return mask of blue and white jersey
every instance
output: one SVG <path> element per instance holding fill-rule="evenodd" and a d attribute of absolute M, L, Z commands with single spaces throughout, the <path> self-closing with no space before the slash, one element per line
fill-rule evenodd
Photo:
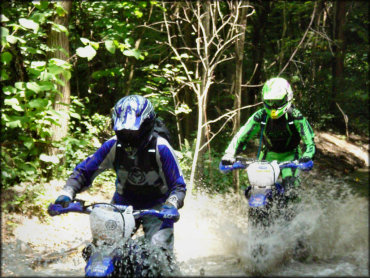
<path fill-rule="evenodd" d="M 143 209 L 152 207 L 165 201 L 170 196 L 176 200 L 178 208 L 182 207 L 186 191 L 186 185 L 178 162 L 175 153 L 167 140 L 159 136 L 157 137 L 152 136 L 147 145 L 133 154 L 125 149 L 117 140 L 116 135 L 103 144 L 94 154 L 76 166 L 73 173 L 69 178 L 64 188 L 64 194 L 74 198 L 76 194 L 88 189 L 97 175 L 107 169 L 114 169 L 117 175 L 116 184 L 116 191 L 112 201 L 119 204 L 133 205 L 134 209 Z"/>

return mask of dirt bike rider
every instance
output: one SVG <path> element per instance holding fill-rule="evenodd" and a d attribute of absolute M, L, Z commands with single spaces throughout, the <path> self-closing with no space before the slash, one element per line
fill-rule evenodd
<path fill-rule="evenodd" d="M 134 209 L 158 209 L 172 212 L 182 207 L 186 192 L 186 185 L 179 165 L 173 149 L 167 140 L 154 132 L 154 126 L 156 118 L 156 114 L 150 101 L 144 97 L 137 95 L 130 95 L 119 100 L 114 107 L 112 115 L 113 129 L 116 135 L 107 141 L 92 155 L 76 166 L 72 174 L 67 181 L 60 196 L 55 200 L 55 204 L 61 204 L 65 207 L 75 198 L 76 194 L 88 189 L 97 175 L 107 169 L 114 169 L 116 173 L 116 190 L 112 200 L 112 204 L 132 205 Z M 174 243 L 173 228 L 167 228 L 159 231 L 162 221 L 154 217 L 145 216 L 142 223 L 146 241 L 172 252 Z"/>
<path fill-rule="evenodd" d="M 315 152 L 314 133 L 309 123 L 299 110 L 292 105 L 293 97 L 293 92 L 290 85 L 286 79 L 277 77 L 269 80 L 264 84 L 262 91 L 262 95 L 264 107 L 254 113 L 233 138 L 228 146 L 222 159 L 224 165 L 235 163 L 235 156 L 246 149 L 246 143 L 255 136 L 260 136 L 260 146 L 261 151 L 257 154 L 259 160 L 265 160 L 270 161 L 277 160 L 278 163 L 286 161 L 297 160 L 300 162 L 307 162 L 313 159 Z M 297 196 L 297 189 L 299 186 L 299 169 L 284 168 L 281 172 L 286 199 L 295 199 Z M 299 144 L 302 139 L 305 148 L 303 154 Z M 264 146 L 261 148 L 262 142 Z"/>

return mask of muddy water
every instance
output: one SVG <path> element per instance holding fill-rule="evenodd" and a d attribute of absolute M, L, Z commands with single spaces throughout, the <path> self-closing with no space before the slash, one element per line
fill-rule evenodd
<path fill-rule="evenodd" d="M 247 228 L 247 205 L 244 197 L 234 195 L 212 196 L 200 193 L 194 196 L 188 194 L 184 208 L 180 210 L 181 219 L 175 226 L 175 253 L 183 276 L 223 276 L 251 276 L 255 275 L 276 276 L 368 276 L 369 247 L 368 224 L 368 197 L 359 187 L 368 186 L 368 177 L 356 180 L 356 176 L 342 179 L 335 179 L 321 175 L 319 180 L 312 175 L 303 182 L 302 202 L 297 208 L 297 215 L 290 222 L 280 221 L 266 230 Z M 85 215 L 70 215 L 61 217 L 40 230 L 36 228 L 43 225 L 24 223 L 24 228 L 18 228 L 18 243 L 2 247 L 2 275 L 7 276 L 82 276 L 84 265 L 80 252 L 81 248 L 77 248 L 75 253 L 62 254 L 64 250 L 68 250 L 72 246 L 77 246 L 90 238 L 88 219 Z M 42 261 L 38 263 L 34 258 L 45 258 L 40 254 L 51 253 L 50 249 L 55 251 L 58 259 L 54 262 Z M 303 239 L 306 244 L 304 256 L 299 259 L 295 253 L 298 239 Z M 45 241 L 45 249 L 28 245 L 36 236 Z M 253 252 L 262 244 L 264 249 L 262 254 Z"/>

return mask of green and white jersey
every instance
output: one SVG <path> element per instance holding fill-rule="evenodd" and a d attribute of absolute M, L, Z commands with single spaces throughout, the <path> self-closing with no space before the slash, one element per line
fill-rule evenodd
<path fill-rule="evenodd" d="M 306 119 L 298 109 L 291 107 L 286 114 L 279 118 L 273 120 L 267 114 L 264 108 L 257 111 L 249 118 L 247 122 L 238 132 L 233 138 L 225 152 L 233 156 L 238 154 L 245 149 L 247 142 L 251 139 L 261 135 L 261 131 L 263 128 L 263 142 L 267 151 L 271 151 L 277 153 L 284 153 L 293 151 L 297 149 L 301 141 L 302 141 L 305 146 L 302 157 L 308 157 L 312 159 L 315 153 L 314 133 L 310 125 Z"/>

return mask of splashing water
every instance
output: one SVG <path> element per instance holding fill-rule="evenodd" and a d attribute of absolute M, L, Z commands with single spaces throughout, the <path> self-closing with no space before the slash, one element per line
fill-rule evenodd
<path fill-rule="evenodd" d="M 251 275 L 255 274 L 264 275 L 349 275 L 368 275 L 368 202 L 366 198 L 354 195 L 347 183 L 328 177 L 320 181 L 307 180 L 302 185 L 304 189 L 301 196 L 302 200 L 300 204 L 296 206 L 297 215 L 288 222 L 281 219 L 265 229 L 253 227 L 248 227 L 247 203 L 244 197 L 232 194 L 212 197 L 200 193 L 187 199 L 184 209 L 182 209 L 180 222 L 176 225 L 175 244 L 176 255 L 182 266 L 182 270 L 185 275 Z M 303 243 L 303 258 L 296 253 L 299 242 Z"/>
<path fill-rule="evenodd" d="M 215 195 L 199 192 L 193 195 L 188 193 L 184 206 L 180 211 L 181 218 L 175 225 L 175 240 L 174 253 L 178 265 L 182 276 L 198 275 L 215 276 L 248 275 L 313 276 L 368 276 L 368 199 L 354 194 L 348 184 L 342 180 L 320 176 L 320 180 L 307 179 L 303 184 L 302 201 L 296 208 L 297 214 L 288 222 L 280 219 L 265 229 L 248 227 L 248 217 L 247 200 L 242 196 L 237 194 Z M 36 269 L 30 266 L 30 260 L 22 257 L 22 249 L 15 246 L 2 246 L 2 260 L 3 272 L 8 276 L 26 275 L 43 276 L 82 276 L 85 265 L 80 252 L 63 256 L 56 262 L 38 265 Z M 31 227 L 19 227 L 15 232 L 17 238 L 32 245 L 33 239 L 40 237 L 51 239 L 45 241 L 45 247 L 49 247 L 49 253 L 53 251 L 63 253 L 62 246 L 73 241 L 72 245 L 91 239 L 87 215 L 71 215 L 53 219 L 49 231 L 44 227 L 47 237 L 40 232 L 33 233 L 41 223 Z M 151 249 L 151 258 L 144 257 L 141 263 L 146 269 L 143 274 L 160 272 L 172 276 L 178 276 L 178 271 L 165 264 L 167 258 L 161 253 Z M 301 260 L 297 258 L 295 252 L 298 240 L 303 240 L 306 252 Z M 68 235 L 59 243 L 51 244 L 50 240 L 57 240 L 58 233 Z M 149 248 L 139 243 L 139 249 L 145 253 Z M 62 230 L 68 221 L 74 229 Z M 131 261 L 140 260 L 138 257 L 128 256 Z M 11 271 L 4 271 L 5 263 Z M 125 264 L 129 263 L 128 259 L 120 263 Z"/>

